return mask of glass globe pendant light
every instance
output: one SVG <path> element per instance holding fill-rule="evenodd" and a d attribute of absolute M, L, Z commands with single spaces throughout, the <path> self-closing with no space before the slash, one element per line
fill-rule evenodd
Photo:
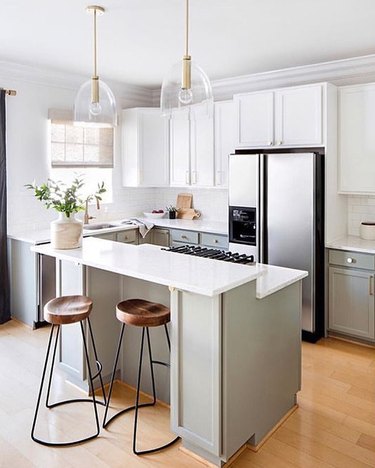
<path fill-rule="evenodd" d="M 173 65 L 168 74 L 163 81 L 161 91 L 161 101 L 160 103 L 162 115 L 168 118 L 179 117 L 177 118 L 185 117 L 191 120 L 201 117 L 211 117 L 213 113 L 213 98 L 211 84 L 205 72 L 196 64 L 191 59 L 189 52 L 189 0 L 185 0 L 185 53 L 181 61 Z"/>
<path fill-rule="evenodd" d="M 74 120 L 81 125 L 88 126 L 113 127 L 117 125 L 117 110 L 115 98 L 109 86 L 100 79 L 97 73 L 97 16 L 104 14 L 105 10 L 102 6 L 93 5 L 86 8 L 87 12 L 93 14 L 93 46 L 94 64 L 93 75 L 91 79 L 82 84 L 77 93 L 74 105 Z"/>

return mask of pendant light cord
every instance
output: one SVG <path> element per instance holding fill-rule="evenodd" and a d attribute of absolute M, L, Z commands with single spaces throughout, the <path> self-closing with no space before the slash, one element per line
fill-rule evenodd
<path fill-rule="evenodd" d="M 94 39 L 93 43 L 94 63 L 94 77 L 97 77 L 97 11 L 98 10 L 94 9 L 93 14 L 93 31 Z"/>
<path fill-rule="evenodd" d="M 185 0 L 185 56 L 188 56 L 189 54 L 189 0 Z"/>

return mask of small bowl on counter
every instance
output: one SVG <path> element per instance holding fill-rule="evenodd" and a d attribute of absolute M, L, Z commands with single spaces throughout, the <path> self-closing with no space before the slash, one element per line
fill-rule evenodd
<path fill-rule="evenodd" d="M 145 212 L 143 213 L 146 218 L 153 219 L 159 219 L 164 217 L 165 213 L 166 212 L 158 213 L 149 212 Z"/>

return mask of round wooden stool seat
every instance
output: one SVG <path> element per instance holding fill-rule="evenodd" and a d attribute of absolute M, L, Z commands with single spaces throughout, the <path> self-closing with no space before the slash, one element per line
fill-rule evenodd
<path fill-rule="evenodd" d="M 92 308 L 93 302 L 89 297 L 77 295 L 78 296 L 64 296 L 52 299 L 44 306 L 44 317 L 46 321 L 54 325 L 58 325 L 71 324 L 85 320 L 90 314 Z"/>
<path fill-rule="evenodd" d="M 166 324 L 170 321 L 170 309 L 164 305 L 140 299 L 130 299 L 119 303 L 116 307 L 116 316 L 118 320 L 128 325 L 143 327 L 155 327 Z"/>

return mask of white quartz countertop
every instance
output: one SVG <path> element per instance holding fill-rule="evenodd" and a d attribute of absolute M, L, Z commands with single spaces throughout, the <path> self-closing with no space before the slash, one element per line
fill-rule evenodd
<path fill-rule="evenodd" d="M 97 238 L 88 238 L 83 240 L 82 248 L 71 250 L 58 250 L 52 249 L 50 244 L 36 245 L 30 248 L 35 252 L 93 267 L 187 291 L 208 296 L 214 296 L 259 278 L 257 282 L 257 297 L 261 299 L 307 276 L 307 272 L 259 264 L 253 265 L 241 265 L 215 260 L 168 252 L 155 245 L 144 244 L 139 246 L 125 244 Z"/>
<path fill-rule="evenodd" d="M 141 217 L 136 217 L 141 221 L 146 221 L 147 223 L 151 223 L 158 227 L 164 227 L 170 229 L 178 229 L 228 235 L 228 230 L 227 223 L 221 222 L 198 220 L 182 220 L 178 219 L 174 220 L 164 219 L 152 219 Z M 10 231 L 7 236 L 12 239 L 18 240 L 32 244 L 42 244 L 50 242 L 50 229 L 36 230 L 31 229 L 26 231 Z M 98 221 L 91 224 L 112 224 L 116 227 L 94 230 L 83 230 L 83 237 L 87 237 L 97 235 L 133 229 L 137 229 L 137 226 L 133 225 L 122 224 L 122 220 L 118 220 L 114 221 Z"/>
<path fill-rule="evenodd" d="M 9 232 L 8 235 L 9 238 L 29 243 L 34 245 L 41 244 L 45 244 L 50 242 L 50 229 L 44 229 L 42 230 L 37 230 L 19 231 Z M 115 226 L 109 228 L 93 230 L 94 229 L 87 230 L 83 229 L 83 237 L 88 237 L 102 234 L 125 231 L 126 230 L 138 229 L 137 225 L 129 225 L 123 224 L 119 221 L 114 222 L 104 221 L 103 222 L 93 223 L 93 225 L 98 224 L 112 224 Z"/>
<path fill-rule="evenodd" d="M 366 253 L 375 254 L 375 241 L 365 240 L 357 236 L 346 236 L 325 244 L 327 248 L 329 248 L 350 251 Z"/>
<path fill-rule="evenodd" d="M 213 221 L 201 219 L 191 220 L 181 219 L 177 219 L 171 220 L 167 218 L 152 219 L 140 217 L 139 220 L 153 223 L 156 227 L 164 227 L 170 229 L 177 229 L 211 233 L 224 235 L 228 235 L 228 223 L 226 222 Z"/>

